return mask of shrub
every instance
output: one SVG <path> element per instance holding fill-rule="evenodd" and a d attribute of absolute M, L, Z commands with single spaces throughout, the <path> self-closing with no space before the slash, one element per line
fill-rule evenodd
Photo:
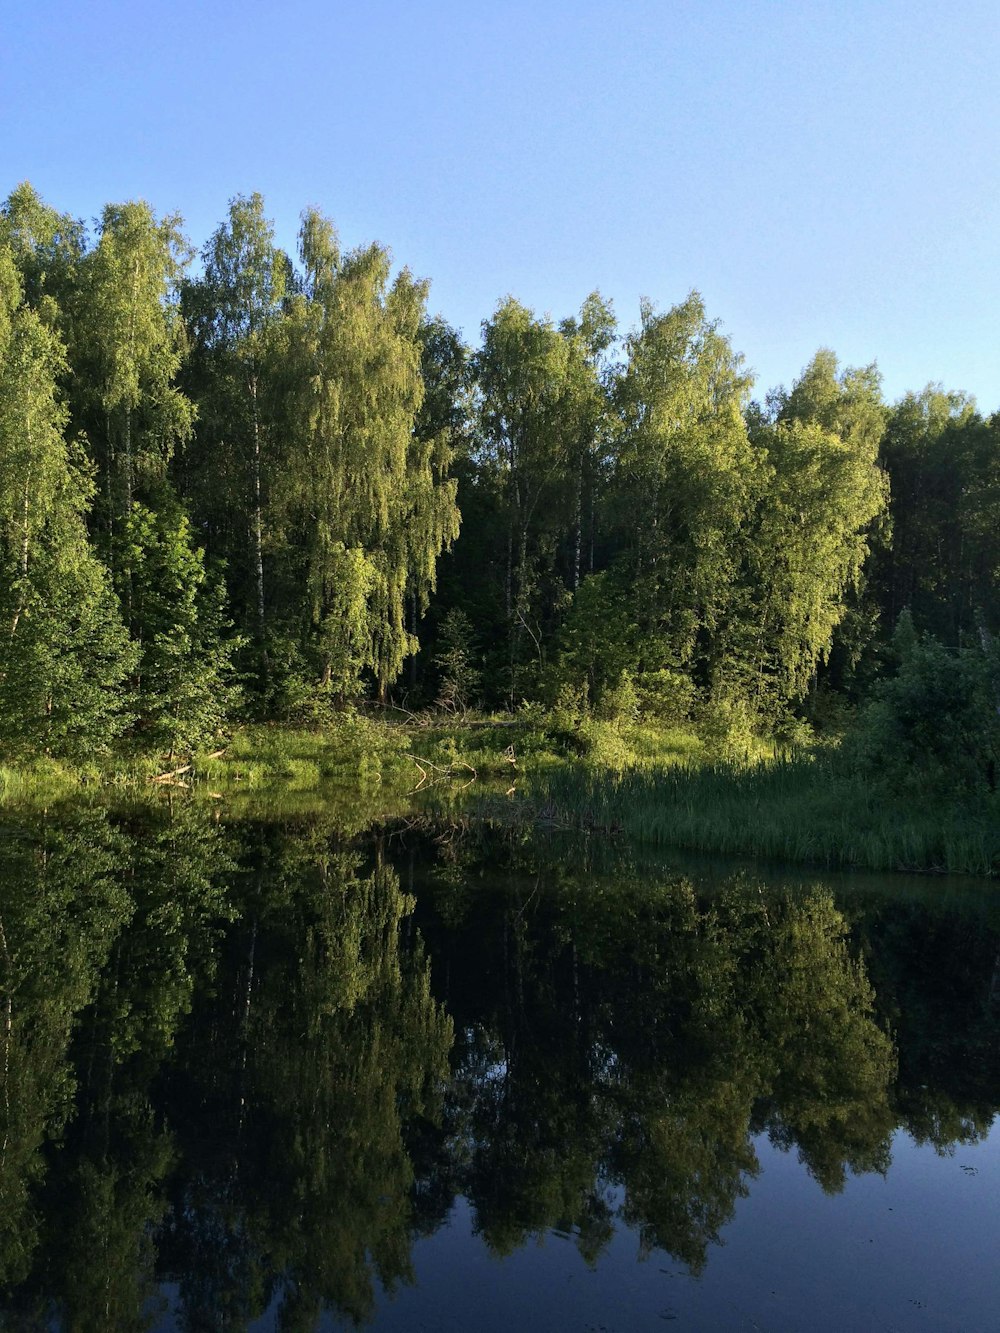
<path fill-rule="evenodd" d="M 895 790 L 912 789 L 932 790 L 945 795 L 995 789 L 1000 751 L 1000 719 L 997 712 L 997 669 L 991 655 L 980 648 L 949 651 L 931 636 L 917 636 L 908 613 L 902 615 L 892 642 L 900 662 L 896 675 L 880 682 L 871 700 L 862 710 L 844 749 L 847 759 L 870 779 Z"/>

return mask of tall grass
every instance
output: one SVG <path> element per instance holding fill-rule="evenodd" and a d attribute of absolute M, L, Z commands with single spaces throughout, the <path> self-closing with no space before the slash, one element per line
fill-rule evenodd
<path fill-rule="evenodd" d="M 73 768 L 47 758 L 39 758 L 23 765 L 0 765 L 0 804 L 27 804 L 42 805 L 63 799 L 78 792 L 90 781 L 94 781 L 94 774 L 89 770 Z"/>
<path fill-rule="evenodd" d="M 643 843 L 727 854 L 749 854 L 769 859 L 837 867 L 994 875 L 1000 873 L 1000 804 L 995 797 L 963 802 L 930 798 L 918 803 L 885 795 L 844 770 L 830 754 L 799 755 L 751 765 L 713 763 L 652 768 L 631 768 L 617 774 L 565 768 L 546 780 L 544 816 L 555 822 L 622 833 Z"/>

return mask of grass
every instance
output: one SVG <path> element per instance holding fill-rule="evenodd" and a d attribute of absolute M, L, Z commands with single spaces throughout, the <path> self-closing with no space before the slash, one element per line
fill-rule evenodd
<path fill-rule="evenodd" d="M 695 851 L 755 856 L 780 862 L 802 862 L 826 867 L 1000 875 L 1000 804 L 995 797 L 964 801 L 928 796 L 920 802 L 891 795 L 851 777 L 827 752 L 746 764 L 709 762 L 668 767 L 635 767 L 618 774 L 565 769 L 546 782 L 539 816 L 556 824 L 622 834 L 638 842 Z"/>
<path fill-rule="evenodd" d="M 88 775 L 86 770 L 71 767 L 46 757 L 42 757 L 20 766 L 0 765 L 0 805 L 30 802 L 37 804 L 47 804 L 64 799 L 77 792 L 86 781 Z"/>
<path fill-rule="evenodd" d="M 1000 802 L 995 796 L 974 801 L 931 797 L 915 800 L 880 790 L 851 776 L 828 750 L 784 755 L 760 741 L 734 755 L 725 742 L 708 742 L 689 726 L 666 727 L 587 720 L 573 723 L 527 708 L 517 715 L 461 719 L 377 720 L 351 712 L 314 731 L 266 725 L 242 727 L 224 745 L 179 763 L 146 754 L 74 767 L 46 759 L 0 768 L 0 804 L 39 806 L 87 795 L 100 799 L 150 800 L 179 797 L 212 800 L 237 813 L 274 815 L 339 810 L 345 824 L 359 827 L 419 810 L 435 815 L 460 813 L 505 824 L 529 824 L 622 835 L 636 844 L 832 867 L 998 875 L 1000 871 Z"/>
<path fill-rule="evenodd" d="M 46 757 L 0 766 L 0 803 L 40 803 L 56 796 L 64 798 L 85 793 L 125 796 L 131 799 L 168 794 L 233 798 L 249 792 L 278 793 L 315 792 L 337 784 L 352 791 L 408 790 L 415 771 L 406 756 L 408 741 L 400 730 L 355 714 L 345 714 L 327 727 L 310 731 L 272 725 L 249 726 L 236 730 L 224 744 L 184 757 L 132 752 L 92 756 L 85 763 L 59 762 Z"/>

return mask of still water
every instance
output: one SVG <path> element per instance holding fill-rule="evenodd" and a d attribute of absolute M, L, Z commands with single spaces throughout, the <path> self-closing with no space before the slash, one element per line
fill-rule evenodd
<path fill-rule="evenodd" d="M 991 884 L 783 873 L 757 867 L 645 859 L 614 842 L 408 827 L 348 840 L 329 817 L 231 820 L 193 804 L 156 813 L 77 808 L 4 819 L 0 835 L 0 1328 L 15 1330 L 641 1330 L 645 1329 L 996 1330 L 1000 1323 L 1000 901 Z"/>

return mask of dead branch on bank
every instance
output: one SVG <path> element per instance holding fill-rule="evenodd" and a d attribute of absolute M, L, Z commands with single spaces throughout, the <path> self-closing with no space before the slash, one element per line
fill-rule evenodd
<path fill-rule="evenodd" d="M 421 776 L 417 785 L 407 795 L 414 794 L 423 788 L 435 785 L 439 780 L 456 777 L 456 768 L 463 768 L 473 775 L 461 789 L 463 790 L 477 780 L 478 775 L 476 769 L 465 761 L 460 759 L 455 760 L 453 764 L 446 766 L 437 765 L 425 758 L 418 758 L 410 753 L 407 757 L 413 762 L 420 772 Z"/>

